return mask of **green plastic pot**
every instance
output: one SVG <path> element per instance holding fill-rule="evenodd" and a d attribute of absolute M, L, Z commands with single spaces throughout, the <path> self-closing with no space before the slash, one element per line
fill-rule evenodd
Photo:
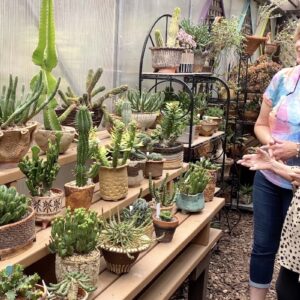
<path fill-rule="evenodd" d="M 184 212 L 199 212 L 204 208 L 205 204 L 204 194 L 203 193 L 199 193 L 195 195 L 188 195 L 181 193 L 176 193 L 175 198 L 176 204 L 178 208 Z"/>

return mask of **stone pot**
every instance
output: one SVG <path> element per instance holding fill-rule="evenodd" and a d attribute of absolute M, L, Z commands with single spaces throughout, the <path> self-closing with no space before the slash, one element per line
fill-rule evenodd
<path fill-rule="evenodd" d="M 183 164 L 184 150 L 183 144 L 181 143 L 177 143 L 177 144 L 171 147 L 160 147 L 160 145 L 155 145 L 153 149 L 153 152 L 161 154 L 165 160 L 163 165 L 163 169 L 174 169 L 181 168 Z"/>
<path fill-rule="evenodd" d="M 167 243 L 172 241 L 175 231 L 179 224 L 179 221 L 177 217 L 175 216 L 173 216 L 173 218 L 171 222 L 162 221 L 154 215 L 151 217 L 153 218 L 153 222 L 156 235 L 156 237 L 158 240 L 158 242 Z"/>
<path fill-rule="evenodd" d="M 87 254 L 75 254 L 71 256 L 62 258 L 56 253 L 55 266 L 55 271 L 56 277 L 58 281 L 62 281 L 66 273 L 73 272 L 80 272 L 90 277 L 92 283 L 95 285 L 97 282 L 100 269 L 100 253 L 98 250 L 94 250 Z"/>
<path fill-rule="evenodd" d="M 42 128 L 38 128 L 35 132 L 34 137 L 34 139 L 37 145 L 45 152 L 48 150 L 48 141 L 49 139 L 52 143 L 55 142 L 56 137 L 55 134 L 56 132 L 51 130 L 47 130 Z M 59 151 L 60 155 L 61 154 L 65 153 L 73 141 L 75 136 L 76 131 L 74 127 L 63 126 L 61 131 L 62 135 L 60 142 Z"/>
<path fill-rule="evenodd" d="M 142 159 L 144 160 L 129 160 L 128 163 L 127 172 L 128 170 L 128 185 L 129 187 L 133 187 L 140 186 L 144 178 L 144 172 L 146 163 L 146 159 Z"/>
<path fill-rule="evenodd" d="M 132 119 L 136 121 L 137 123 L 138 128 L 142 129 L 143 130 L 147 130 L 147 129 L 152 127 L 156 121 L 158 115 L 159 114 L 155 112 L 153 113 L 137 112 L 133 112 L 132 115 Z"/>
<path fill-rule="evenodd" d="M 127 164 L 115 168 L 109 167 L 105 167 L 101 166 L 99 172 L 99 187 L 101 198 L 105 200 L 113 201 L 117 201 L 122 199 L 126 197 L 128 192 L 128 181 Z"/>
<path fill-rule="evenodd" d="M 166 160 L 159 161 L 147 160 L 146 162 L 144 176 L 146 177 L 144 178 L 149 178 L 151 173 L 151 175 L 153 179 L 157 179 L 161 177 L 163 173 L 163 169 L 164 161 Z"/>
<path fill-rule="evenodd" d="M 34 121 L 28 121 L 26 126 L 20 127 L 10 127 L 6 129 L 0 129 L 0 163 L 4 163 L 19 162 L 21 158 L 22 158 L 26 155 L 30 148 L 32 140 L 34 130 L 36 129 L 38 123 Z"/>
<path fill-rule="evenodd" d="M 207 170 L 209 174 L 209 180 L 203 192 L 204 196 L 205 202 L 209 202 L 213 200 L 215 192 L 217 178 L 217 174 L 218 170 Z"/>
<path fill-rule="evenodd" d="M 212 136 L 215 132 L 216 130 L 219 126 L 217 122 L 208 120 L 202 120 L 197 126 L 198 131 L 200 136 Z"/>
<path fill-rule="evenodd" d="M 85 186 L 81 187 L 77 187 L 75 181 L 71 181 L 73 182 L 66 183 L 64 186 L 66 203 L 66 207 L 70 207 L 72 211 L 76 208 L 84 208 L 89 209 L 92 203 L 93 194 L 94 192 L 95 184 L 91 183 L 90 183 Z"/>
<path fill-rule="evenodd" d="M 199 212 L 204 208 L 205 203 L 204 199 L 204 195 L 203 193 L 199 193 L 195 195 L 189 195 L 181 193 L 176 193 L 175 198 L 177 208 L 179 208 L 183 213 L 192 212 L 192 213 Z"/>
<path fill-rule="evenodd" d="M 50 191 L 50 195 L 48 196 L 33 196 L 32 199 L 32 205 L 34 209 L 36 214 L 36 218 L 39 222 L 39 220 L 51 219 L 61 212 L 63 196 L 64 196 L 63 191 L 60 189 L 52 188 Z"/>

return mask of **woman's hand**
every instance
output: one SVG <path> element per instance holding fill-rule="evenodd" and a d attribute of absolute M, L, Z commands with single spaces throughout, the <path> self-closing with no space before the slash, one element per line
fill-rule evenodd
<path fill-rule="evenodd" d="M 260 148 L 257 148 L 257 153 L 255 154 L 248 154 L 243 156 L 242 159 L 237 162 L 238 163 L 244 166 L 249 168 L 251 170 L 271 170 L 273 166 L 273 160 L 270 155 L 269 152 Z"/>
<path fill-rule="evenodd" d="M 292 168 L 292 170 L 288 173 L 292 179 L 292 184 L 296 186 L 300 186 L 300 168 Z"/>
<path fill-rule="evenodd" d="M 296 156 L 297 154 L 297 147 L 296 143 L 288 141 L 284 141 L 274 138 L 274 142 L 276 143 L 270 144 L 268 145 L 268 149 L 269 151 L 276 160 L 280 160 L 285 161 L 292 157 Z"/>

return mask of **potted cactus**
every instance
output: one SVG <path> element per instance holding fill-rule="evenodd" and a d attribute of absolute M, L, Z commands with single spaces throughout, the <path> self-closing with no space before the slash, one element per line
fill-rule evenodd
<path fill-rule="evenodd" d="M 48 297 L 49 300 L 65 300 L 63 299 L 72 300 L 78 300 L 76 299 L 86 300 L 88 299 L 89 293 L 93 292 L 96 288 L 92 285 L 88 276 L 82 273 L 78 272 L 69 272 L 71 273 L 66 273 L 65 278 L 61 281 L 59 283 L 55 284 L 50 283 L 50 286 L 46 287 L 50 294 Z"/>
<path fill-rule="evenodd" d="M 149 191 L 152 198 L 151 204 L 150 205 L 153 211 L 157 210 L 158 203 L 161 211 L 167 210 L 168 211 L 174 211 L 175 209 L 175 192 L 170 190 L 167 185 L 167 181 L 169 175 L 167 174 L 161 183 L 157 186 L 153 181 L 151 176 L 150 174 L 149 181 Z"/>
<path fill-rule="evenodd" d="M 4 270 L 0 271 L 0 299 L 15 300 L 23 300 L 27 299 L 34 300 L 43 300 L 47 299 L 47 292 L 46 288 L 37 284 L 40 279 L 39 275 L 36 273 L 28 276 L 24 274 L 24 270 L 23 266 L 17 264 L 13 266 L 7 266 Z"/>
<path fill-rule="evenodd" d="M 203 120 L 214 122 L 215 122 L 218 124 L 218 128 L 220 126 L 224 115 L 224 110 L 216 106 L 211 106 L 213 107 L 208 107 L 203 116 Z"/>
<path fill-rule="evenodd" d="M 32 204 L 36 214 L 36 220 L 44 222 L 45 226 L 52 218 L 60 212 L 62 207 L 63 191 L 57 188 L 52 188 L 53 183 L 57 175 L 60 168 L 58 163 L 60 139 L 61 137 L 58 132 L 55 142 L 52 144 L 49 140 L 49 146 L 46 155 L 46 160 L 40 157 L 39 158 L 40 150 L 39 146 L 34 146 L 30 149 L 32 153 L 31 157 L 27 156 L 21 160 L 18 165 L 21 171 L 26 177 L 26 184 L 32 199 Z"/>
<path fill-rule="evenodd" d="M 72 272 L 81 272 L 88 276 L 93 284 L 96 284 L 99 272 L 100 262 L 100 254 L 97 248 L 100 226 L 100 220 L 95 212 L 88 211 L 83 208 L 76 208 L 73 213 L 68 208 L 65 217 L 57 217 L 52 224 L 49 248 L 50 252 L 56 253 L 55 264 L 55 271 L 57 280 L 60 281 L 64 280 L 67 273 Z"/>
<path fill-rule="evenodd" d="M 35 213 L 33 209 L 30 204 L 30 199 L 24 195 L 20 194 L 12 187 L 8 188 L 4 185 L 0 185 L 0 205 L 1 209 L 0 224 L 0 257 L 5 254 L 25 246 L 29 244 L 35 240 Z"/>
<path fill-rule="evenodd" d="M 145 233 L 145 227 L 141 225 L 137 227 L 134 220 L 121 220 L 119 213 L 117 218 L 114 216 L 103 222 L 103 229 L 100 234 L 99 241 L 99 246 L 106 262 L 107 269 L 116 274 L 128 273 L 138 257 L 139 253 L 146 250 L 151 245 L 152 241 Z"/>
<path fill-rule="evenodd" d="M 176 228 L 178 227 L 179 221 L 177 217 L 173 215 L 174 214 L 170 211 L 161 211 L 158 217 L 154 213 L 153 216 L 153 220 L 154 228 L 156 235 L 158 241 L 164 243 L 168 243 L 172 241 Z"/>
<path fill-rule="evenodd" d="M 145 178 L 149 178 L 151 173 L 151 175 L 153 179 L 157 179 L 162 176 L 163 172 L 163 168 L 164 162 L 165 161 L 163 157 L 160 153 L 154 153 L 154 152 L 149 154 L 145 157 L 147 158 L 145 168 L 145 172 L 144 174 Z"/>
<path fill-rule="evenodd" d="M 166 106 L 162 113 L 162 117 L 161 124 L 156 126 L 156 129 L 152 131 L 151 136 L 153 140 L 153 151 L 157 153 L 161 153 L 165 160 L 164 165 L 164 169 L 174 169 L 182 167 L 183 161 L 183 144 L 177 141 L 177 140 L 182 134 L 186 127 L 186 118 L 184 117 L 184 113 L 180 106 L 178 102 L 171 102 L 166 104 Z"/>
<path fill-rule="evenodd" d="M 0 101 L 1 110 L 0 113 L 0 163 L 13 162 L 18 162 L 28 151 L 30 147 L 34 130 L 36 130 L 37 122 L 30 120 L 46 107 L 54 97 L 60 82 L 60 78 L 58 81 L 52 94 L 42 101 L 38 101 L 44 88 L 44 85 L 42 81 L 42 73 L 40 72 L 36 82 L 32 85 L 32 91 L 26 95 L 24 85 L 22 88 L 22 95 L 18 100 L 17 95 L 17 91 L 18 77 L 13 78 L 11 74 L 10 76 L 8 88 L 3 85 Z"/>
<path fill-rule="evenodd" d="M 163 92 L 159 92 L 155 93 L 147 92 L 136 90 L 129 90 L 127 94 L 127 98 L 131 105 L 132 113 L 132 117 L 137 123 L 139 128 L 145 130 L 153 126 L 156 120 L 159 113 L 160 109 L 163 105 L 165 96 Z"/>
<path fill-rule="evenodd" d="M 180 179 L 176 186 L 176 192 L 175 199 L 177 207 L 185 213 L 190 212 L 197 212 L 201 211 L 204 207 L 204 197 L 203 192 L 209 180 L 208 172 L 200 166 L 195 164 L 190 164 L 189 169 Z"/>
<path fill-rule="evenodd" d="M 181 10 L 179 7 L 176 7 L 173 12 L 172 18 L 169 25 L 168 30 L 168 34 L 166 44 L 163 39 L 161 31 L 159 29 L 155 30 L 155 37 L 156 47 L 152 47 L 150 48 L 152 55 L 152 65 L 154 72 L 165 73 L 175 73 L 180 65 L 182 54 L 184 48 L 179 47 L 177 39 L 177 35 L 179 31 L 179 26 Z"/>
<path fill-rule="evenodd" d="M 92 127 L 91 113 L 86 106 L 81 106 L 78 110 L 76 116 L 76 128 L 78 133 L 77 156 L 77 160 L 75 168 L 75 174 L 76 180 L 68 183 L 64 185 L 66 201 L 66 206 L 72 209 L 83 207 L 88 209 L 91 205 L 95 184 L 91 182 L 89 178 L 93 178 L 92 169 L 89 170 L 87 166 L 87 161 L 91 156 L 89 145 L 89 134 Z"/>
<path fill-rule="evenodd" d="M 127 162 L 134 145 L 136 134 L 136 122 L 131 122 L 126 130 L 124 123 L 118 120 L 116 120 L 112 133 L 112 140 L 111 144 L 108 148 L 101 146 L 93 151 L 92 158 L 96 161 L 92 167 L 95 171 L 98 167 L 99 175 L 100 195 L 104 200 L 117 201 L 127 196 L 128 190 L 128 185 Z"/>
<path fill-rule="evenodd" d="M 210 119 L 202 120 L 198 123 L 197 128 L 198 131 L 200 136 L 212 136 L 216 131 L 219 127 L 219 126 L 218 122 L 215 121 L 209 118 Z"/>

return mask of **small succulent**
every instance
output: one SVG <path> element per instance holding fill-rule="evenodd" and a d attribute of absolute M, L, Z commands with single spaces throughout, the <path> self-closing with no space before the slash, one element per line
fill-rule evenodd
<path fill-rule="evenodd" d="M 205 115 L 213 117 L 219 117 L 219 118 L 223 117 L 224 113 L 224 112 L 221 108 L 214 106 L 215 107 L 210 107 L 205 111 Z"/>
<path fill-rule="evenodd" d="M 163 211 L 161 212 L 160 213 L 159 218 L 163 221 L 167 222 L 171 222 L 173 218 L 173 215 L 171 211 Z"/>
<path fill-rule="evenodd" d="M 159 153 L 156 153 L 154 152 L 147 155 L 147 160 L 152 161 L 161 161 L 163 160 L 163 156 Z"/>

